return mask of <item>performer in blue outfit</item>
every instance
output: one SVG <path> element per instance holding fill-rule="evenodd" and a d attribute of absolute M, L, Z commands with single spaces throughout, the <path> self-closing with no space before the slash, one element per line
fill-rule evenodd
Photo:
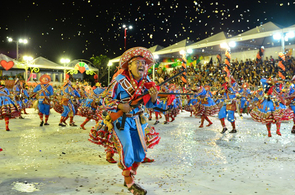
<path fill-rule="evenodd" d="M 218 118 L 220 119 L 222 127 L 223 127 L 222 134 L 226 132 L 227 130 L 224 119 L 225 119 L 227 115 L 227 120 L 231 123 L 232 127 L 232 131 L 228 132 L 231 133 L 237 133 L 236 127 L 235 124 L 235 118 L 234 114 L 236 110 L 236 95 L 237 91 L 235 88 L 237 84 L 233 78 L 233 77 L 227 78 L 229 77 L 226 77 L 227 83 L 226 81 L 223 85 L 225 91 L 223 95 L 224 97 L 224 103 L 220 110 L 218 114 Z"/>
<path fill-rule="evenodd" d="M 240 103 L 240 116 L 242 116 L 242 114 L 247 108 L 247 113 L 249 113 L 249 106 L 250 102 L 249 101 L 249 97 L 251 96 L 251 92 L 249 88 L 249 84 L 245 82 L 245 83 L 242 84 L 242 88 L 239 91 L 239 95 L 241 96 Z"/>
<path fill-rule="evenodd" d="M 82 103 L 80 105 L 76 114 L 86 118 L 82 124 L 79 126 L 84 130 L 86 130 L 85 125 L 92 119 L 96 121 L 97 122 L 101 119 L 99 114 L 96 113 L 97 109 L 98 106 L 101 105 L 101 101 L 103 101 L 99 98 L 99 94 L 103 92 L 105 90 L 98 87 L 94 90 L 89 86 L 88 89 L 86 86 L 85 89 L 85 94 L 87 94 L 87 96 L 86 100 Z"/>
<path fill-rule="evenodd" d="M 19 119 L 24 119 L 21 114 L 21 110 L 25 108 L 25 106 L 22 100 L 22 94 L 23 96 L 21 84 L 19 79 L 17 78 L 16 78 L 13 88 L 14 100 L 17 104 L 20 110 L 20 114 Z"/>
<path fill-rule="evenodd" d="M 96 85 L 96 87 L 93 91 L 97 96 L 101 94 L 105 89 L 103 88 L 101 88 L 101 84 L 99 83 L 94 84 Z"/>
<path fill-rule="evenodd" d="M 198 103 L 199 99 L 198 101 L 197 96 L 194 92 L 194 95 L 190 96 L 187 96 L 188 102 L 185 108 L 185 110 L 191 113 L 190 117 L 192 117 L 193 112 L 194 110 L 194 106 Z M 195 88 L 195 86 L 192 87 Z M 192 91 L 194 91 L 193 88 Z"/>
<path fill-rule="evenodd" d="M 138 105 L 134 107 L 129 106 L 131 101 L 136 99 L 145 92 L 149 93 L 143 97 L 143 102 L 147 108 L 153 108 L 158 105 L 157 98 L 158 92 L 155 86 L 155 83 L 151 82 L 147 75 L 147 71 L 154 63 L 154 58 L 152 54 L 148 49 L 141 47 L 136 47 L 126 51 L 121 57 L 120 62 L 120 66 L 124 71 L 113 80 L 106 91 L 102 93 L 102 97 L 104 97 L 104 103 L 108 108 L 108 114 L 104 123 L 108 126 L 108 130 L 113 132 L 113 134 L 115 141 L 115 146 L 120 156 L 119 167 L 123 169 L 122 175 L 129 191 L 134 194 L 143 195 L 148 192 L 142 188 L 137 184 L 134 183 L 133 176 L 146 155 L 147 146 L 145 139 L 145 129 L 148 127 L 147 120 L 144 116 L 142 106 Z M 120 113 L 126 113 L 126 119 L 123 127 L 124 120 Z"/>
<path fill-rule="evenodd" d="M 286 97 L 287 101 L 286 102 L 292 110 L 294 114 L 293 121 L 293 126 L 291 132 L 293 134 L 295 134 L 295 84 L 294 86 L 295 82 L 295 76 L 293 76 L 292 81 L 292 85 L 290 86 L 288 96 Z"/>
<path fill-rule="evenodd" d="M 290 120 L 291 118 L 291 114 L 287 108 L 285 104 L 285 101 L 280 92 L 281 92 L 282 88 L 282 84 L 281 86 L 282 81 L 279 81 L 275 78 L 271 78 L 267 79 L 263 78 L 260 81 L 264 89 L 264 95 L 262 99 L 257 103 L 257 107 L 253 109 L 250 113 L 254 121 L 261 122 L 261 123 L 266 125 L 268 133 L 268 137 L 272 137 L 271 132 L 271 123 L 276 124 L 277 129 L 276 134 L 280 136 L 281 136 L 280 128 L 282 120 Z"/>
<path fill-rule="evenodd" d="M 181 109 L 182 112 L 182 100 L 180 95 L 175 95 L 175 102 L 177 109 L 177 113 L 178 115 Z M 181 93 L 180 89 L 178 88 L 180 87 L 178 87 L 175 92 L 177 93 Z"/>
<path fill-rule="evenodd" d="M 200 128 L 202 128 L 204 124 L 204 120 L 205 120 L 210 124 L 206 125 L 208 127 L 212 125 L 213 124 L 209 118 L 207 117 L 210 116 L 211 116 L 219 112 L 219 108 L 218 107 L 212 98 L 213 96 L 211 92 L 210 91 L 210 87 L 208 86 L 202 87 L 202 86 L 197 88 L 195 95 L 198 99 L 199 100 L 198 102 L 194 107 L 195 110 L 194 113 L 195 116 L 201 116 L 201 123 L 199 127 Z"/>
<path fill-rule="evenodd" d="M 65 127 L 66 120 L 70 117 L 70 126 L 78 126 L 74 123 L 73 119 L 75 114 L 76 114 L 76 110 L 72 101 L 71 97 L 80 97 L 80 95 L 77 90 L 73 88 L 70 80 L 66 80 L 64 84 L 61 92 L 62 98 L 63 112 L 62 112 L 60 121 L 59 126 Z"/>
<path fill-rule="evenodd" d="M 41 76 L 39 80 L 40 80 L 41 84 L 39 84 L 34 88 L 33 92 L 39 94 L 38 104 L 39 116 L 41 121 L 40 126 L 47 125 L 49 125 L 48 121 L 49 117 L 50 105 L 51 97 L 53 94 L 53 87 L 49 84 L 51 80 L 51 76 L 45 74 Z M 45 122 L 44 124 L 43 115 L 45 115 Z"/>
<path fill-rule="evenodd" d="M 5 82 L 3 79 L 0 83 L 0 120 L 4 119 L 5 121 L 6 131 L 10 131 L 9 126 L 9 119 L 19 117 L 20 111 L 20 109 L 17 104 L 16 104 L 11 100 L 9 91 L 8 90 L 5 86 Z"/>
<path fill-rule="evenodd" d="M 172 102 L 171 99 L 172 101 L 172 95 L 159 95 L 159 102 L 158 107 L 164 110 L 168 110 L 164 112 L 161 112 L 164 114 L 165 118 L 164 124 L 168 124 L 169 120 L 169 116 L 171 116 L 171 111 L 168 109 Z M 170 92 L 168 87 L 166 85 L 162 85 L 164 86 L 161 86 L 160 91 L 164 93 L 168 93 Z M 156 125 L 159 123 L 156 116 L 156 122 L 153 124 Z"/>
<path fill-rule="evenodd" d="M 253 92 L 252 97 L 249 104 L 249 113 L 255 108 L 260 99 L 262 99 L 264 94 L 263 89 L 264 88 L 260 87 L 255 91 Z"/>
<path fill-rule="evenodd" d="M 32 103 L 31 99 L 30 101 L 29 99 L 29 95 L 27 89 L 28 91 L 28 85 L 24 83 L 22 89 L 22 99 L 24 106 L 22 110 L 24 111 L 24 114 L 29 114 L 26 112 L 26 108 L 30 108 L 30 107 Z"/>

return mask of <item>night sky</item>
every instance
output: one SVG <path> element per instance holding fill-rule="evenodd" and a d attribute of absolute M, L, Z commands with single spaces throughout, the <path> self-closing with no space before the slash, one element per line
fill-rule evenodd
<path fill-rule="evenodd" d="M 230 1 L 226 0 L 220 1 L 202 0 L 162 0 L 156 1 L 132 0 L 110 0 L 106 1 L 96 0 L 55 0 L 51 1 L 41 0 L 8 0 L 2 3 L 0 15 L 0 52 L 16 59 L 16 44 L 7 42 L 7 37 L 11 37 L 16 40 L 20 38 L 28 38 L 29 45 L 19 45 L 19 56 L 29 54 L 35 58 L 41 56 L 58 63 L 61 57 L 67 57 L 71 59 L 88 59 L 92 56 L 103 54 L 111 58 L 121 55 L 124 50 L 124 32 L 122 25 L 132 25 L 133 29 L 127 31 L 127 48 L 138 46 L 151 47 L 155 45 L 168 46 L 187 38 L 194 42 L 223 31 L 233 36 L 270 21 L 285 27 L 295 24 L 295 1 L 272 0 L 264 1 L 251 0 L 245 1 Z"/>

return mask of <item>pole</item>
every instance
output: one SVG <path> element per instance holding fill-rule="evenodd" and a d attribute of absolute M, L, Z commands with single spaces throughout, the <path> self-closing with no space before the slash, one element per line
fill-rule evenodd
<path fill-rule="evenodd" d="M 66 68 L 65 70 L 66 66 L 65 63 L 63 63 L 64 67 L 64 75 L 63 79 L 64 77 L 64 83 L 66 79 Z"/>
<path fill-rule="evenodd" d="M 18 41 L 16 41 L 16 58 L 18 61 L 18 52 L 19 54 L 18 47 Z"/>
<path fill-rule="evenodd" d="M 64 82 L 66 78 L 66 69 L 64 69 Z"/>
<path fill-rule="evenodd" d="M 153 83 L 155 80 L 155 65 L 153 65 Z"/>
<path fill-rule="evenodd" d="M 110 82 L 110 66 L 108 66 L 108 86 Z"/>
<path fill-rule="evenodd" d="M 27 83 L 28 75 L 27 70 L 28 72 L 28 67 L 25 67 L 25 83 Z M 28 63 L 28 62 L 27 61 L 27 63 Z"/>
<path fill-rule="evenodd" d="M 126 44 L 127 32 L 127 28 L 125 28 L 124 33 L 124 48 L 126 52 Z"/>
<path fill-rule="evenodd" d="M 281 40 L 282 52 L 285 52 L 285 36 L 283 32 Z"/>

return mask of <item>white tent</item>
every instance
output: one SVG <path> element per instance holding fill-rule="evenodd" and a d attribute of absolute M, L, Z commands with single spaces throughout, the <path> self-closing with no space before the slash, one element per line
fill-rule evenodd
<path fill-rule="evenodd" d="M 35 67 L 47 69 L 64 69 L 63 65 L 58 64 L 49 60 L 45 58 L 40 56 L 41 57 L 36 58 L 30 62 L 30 67 Z"/>
<path fill-rule="evenodd" d="M 233 37 L 227 37 L 225 33 L 221 32 L 217 34 L 204 39 L 190 45 L 184 40 L 157 51 L 154 51 L 153 54 L 161 55 L 161 57 L 167 54 L 174 55 L 180 51 L 188 49 L 192 49 L 200 53 L 205 54 L 212 55 L 213 53 L 217 54 L 225 51 L 220 48 L 220 44 L 224 42 L 228 43 L 234 40 L 237 44 L 236 49 L 235 47 L 234 52 L 244 51 L 252 49 L 257 49 L 261 46 L 268 47 L 276 47 L 281 46 L 281 50 L 283 50 L 285 46 L 284 47 L 285 41 L 283 40 L 274 40 L 273 37 L 276 33 L 286 33 L 291 31 L 295 32 L 295 25 L 284 28 L 272 22 L 269 22 L 262 25 L 256 27 L 238 35 Z M 121 56 L 110 60 L 110 62 L 118 62 Z M 292 41 L 295 42 L 295 37 L 293 40 L 289 39 L 289 44 L 295 44 L 290 42 Z"/>
<path fill-rule="evenodd" d="M 13 68 L 17 68 L 16 64 L 17 62 L 17 61 L 9 57 L 4 54 L 0 54 L 0 61 L 5 60 L 6 62 L 13 61 L 14 63 Z"/>
<path fill-rule="evenodd" d="M 69 63 L 70 64 L 65 65 L 59 64 L 51 61 L 43 57 L 38 57 L 27 63 L 22 63 L 15 60 L 3 54 L 0 54 L 0 61 L 3 60 L 8 61 L 6 62 L 12 61 L 14 62 L 14 66 L 11 68 L 22 69 L 23 69 L 25 74 L 24 77 L 26 80 L 28 76 L 27 74 L 27 70 L 30 68 L 48 69 L 51 70 L 64 70 L 63 77 L 64 78 L 67 70 L 73 70 L 75 69 L 75 65 L 84 60 L 74 60 Z M 89 61 L 87 64 L 89 68 L 89 70 L 94 71 L 98 71 L 98 69 L 91 66 Z M 62 80 L 62 75 L 61 73 L 59 80 Z M 41 76 L 40 74 L 38 77 Z"/>
<path fill-rule="evenodd" d="M 185 39 L 181 41 L 169 46 L 158 51 L 156 51 L 153 53 L 159 55 L 164 54 L 178 52 L 182 50 L 186 49 L 186 48 L 191 42 L 187 39 Z"/>
<path fill-rule="evenodd" d="M 11 61 L 15 62 L 15 60 L 9 57 L 4 54 L 0 54 L 0 61 L 3 60 L 7 61 L 7 62 Z"/>
<path fill-rule="evenodd" d="M 67 65 L 66 66 L 61 64 L 56 63 L 45 58 L 41 56 L 34 59 L 30 62 L 27 63 L 29 63 L 28 66 L 31 67 L 35 67 L 44 69 L 61 70 L 65 70 L 63 69 L 70 70 L 71 70 L 75 68 L 75 65 L 84 60 L 74 60 L 72 61 Z M 23 64 L 25 63 L 21 63 L 3 54 L 0 54 L 0 61 L 3 60 L 8 61 L 6 62 L 13 61 L 15 65 L 17 63 L 25 65 Z M 90 70 L 94 71 L 98 71 L 98 69 L 88 64 L 91 62 L 87 63 Z M 17 68 L 22 69 L 24 68 L 20 66 L 18 67 L 14 65 L 13 68 Z"/>
<path fill-rule="evenodd" d="M 153 53 L 164 48 L 165 47 L 163 47 L 159 45 L 156 45 L 154 46 L 150 48 L 149 47 L 149 51 L 151 51 Z"/>

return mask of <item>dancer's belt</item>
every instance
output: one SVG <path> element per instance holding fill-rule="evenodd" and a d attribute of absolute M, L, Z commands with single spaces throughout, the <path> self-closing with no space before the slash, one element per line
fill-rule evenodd
<path fill-rule="evenodd" d="M 141 115 L 143 112 L 144 111 L 140 111 L 134 114 L 126 113 L 126 117 L 132 117 L 137 115 Z"/>

